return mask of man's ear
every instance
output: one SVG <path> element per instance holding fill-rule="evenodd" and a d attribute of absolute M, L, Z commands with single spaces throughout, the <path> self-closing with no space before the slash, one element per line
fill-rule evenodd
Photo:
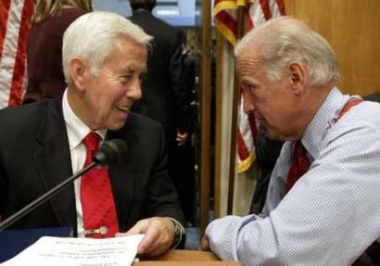
<path fill-rule="evenodd" d="M 300 94 L 302 91 L 305 85 L 306 79 L 306 70 L 304 66 L 304 65 L 299 62 L 292 62 L 294 63 L 290 63 L 288 67 L 290 75 L 290 80 L 291 88 L 296 92 L 294 93 Z"/>
<path fill-rule="evenodd" d="M 70 61 L 70 72 L 72 79 L 72 81 L 77 89 L 80 90 L 84 90 L 86 84 L 88 80 L 89 74 L 89 70 L 86 64 L 83 63 L 82 60 L 78 59 L 79 58 L 75 58 Z"/>

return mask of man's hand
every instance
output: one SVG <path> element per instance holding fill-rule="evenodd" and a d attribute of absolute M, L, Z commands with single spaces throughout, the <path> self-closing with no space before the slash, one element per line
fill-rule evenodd
<path fill-rule="evenodd" d="M 173 221 L 167 218 L 161 217 L 155 217 L 141 220 L 134 225 L 130 230 L 124 233 L 119 233 L 115 236 L 121 236 L 139 234 L 145 234 L 144 238 L 140 243 L 138 247 L 138 254 L 141 254 L 149 256 L 155 256 L 165 252 L 170 248 L 173 243 L 174 238 L 175 234 L 175 227 Z"/>
<path fill-rule="evenodd" d="M 182 130 L 177 130 L 177 134 L 176 138 L 177 146 L 183 146 L 187 141 L 188 137 L 188 133 L 186 132 L 180 131 Z"/>
<path fill-rule="evenodd" d="M 210 248 L 208 238 L 206 235 L 204 235 L 201 241 L 201 242 L 200 246 L 201 250 L 206 251 L 210 251 Z"/>

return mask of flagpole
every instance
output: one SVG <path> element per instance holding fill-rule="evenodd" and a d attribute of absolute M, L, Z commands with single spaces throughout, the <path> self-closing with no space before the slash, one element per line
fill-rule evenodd
<path fill-rule="evenodd" d="M 230 162 L 229 181 L 227 213 L 229 215 L 231 215 L 233 210 L 233 204 L 235 183 L 236 169 L 237 142 L 238 118 L 238 113 L 239 91 L 239 84 L 236 73 L 236 67 L 234 73 L 235 76 L 234 83 L 232 114 L 231 140 L 230 155 Z M 241 39 L 244 35 L 244 25 L 246 6 L 239 5 L 237 9 L 237 34 L 236 38 L 237 40 Z"/>

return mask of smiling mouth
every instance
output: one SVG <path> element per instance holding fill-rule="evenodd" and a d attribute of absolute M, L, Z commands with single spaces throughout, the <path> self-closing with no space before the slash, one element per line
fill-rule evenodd
<path fill-rule="evenodd" d="M 129 112 L 130 108 L 129 107 L 117 106 L 116 107 L 116 108 L 124 112 Z"/>

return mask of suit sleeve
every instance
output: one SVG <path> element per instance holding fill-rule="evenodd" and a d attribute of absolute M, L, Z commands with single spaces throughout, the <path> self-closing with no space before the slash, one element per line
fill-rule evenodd
<path fill-rule="evenodd" d="M 4 178 L 3 169 L 2 171 L 2 166 L 0 165 L 1 169 L 0 167 L 0 220 L 1 222 L 1 218 L 3 211 L 4 213 L 4 206 L 3 206 L 6 199 L 6 192 L 5 187 L 6 189 L 6 184 Z"/>
<path fill-rule="evenodd" d="M 159 139 L 161 144 L 159 153 L 157 154 L 155 167 L 154 167 L 151 180 L 149 186 L 148 211 L 147 216 L 165 216 L 170 217 L 178 221 L 182 224 L 184 224 L 184 217 L 178 201 L 178 197 L 177 192 L 173 183 L 168 173 L 167 168 L 167 152 L 163 130 L 161 126 L 157 127 Z"/>

